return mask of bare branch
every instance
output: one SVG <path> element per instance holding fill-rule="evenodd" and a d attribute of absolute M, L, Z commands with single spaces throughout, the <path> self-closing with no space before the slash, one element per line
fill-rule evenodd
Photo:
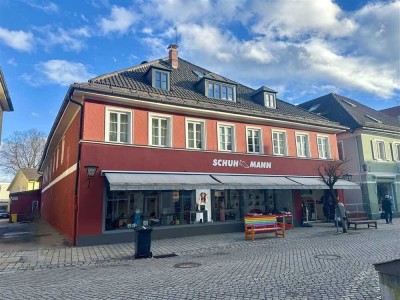
<path fill-rule="evenodd" d="M 4 140 L 0 152 L 0 168 L 7 173 L 15 174 L 20 168 L 37 168 L 39 164 L 46 140 L 45 134 L 35 129 L 22 132 L 18 131 L 14 132 L 11 136 Z"/>

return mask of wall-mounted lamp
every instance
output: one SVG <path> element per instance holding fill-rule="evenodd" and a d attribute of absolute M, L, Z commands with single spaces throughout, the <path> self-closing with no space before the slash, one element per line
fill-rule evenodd
<path fill-rule="evenodd" d="M 91 180 L 94 176 L 98 168 L 98 166 L 92 165 L 87 165 L 83 167 L 86 169 L 87 175 L 89 179 L 88 188 L 90 187 L 90 182 Z"/>
<path fill-rule="evenodd" d="M 352 175 L 347 173 L 348 174 L 344 174 L 342 177 L 343 179 L 347 181 L 351 181 L 352 179 Z"/>

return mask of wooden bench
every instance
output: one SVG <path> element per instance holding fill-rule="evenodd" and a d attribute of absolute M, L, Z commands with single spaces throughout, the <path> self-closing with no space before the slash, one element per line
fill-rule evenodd
<path fill-rule="evenodd" d="M 270 216 L 265 215 L 261 216 L 248 216 L 244 217 L 245 235 L 246 240 L 249 236 L 254 241 L 254 234 L 275 232 L 276 237 L 280 236 L 284 238 L 285 236 L 285 227 L 284 223 L 278 222 L 276 216 Z"/>
<path fill-rule="evenodd" d="M 377 221 L 375 220 L 370 220 L 368 216 L 368 213 L 363 211 L 347 211 L 346 214 L 348 229 L 350 229 L 350 225 L 352 224 L 354 225 L 354 229 L 357 230 L 357 225 L 362 224 L 367 224 L 368 228 L 373 227 L 377 228 Z"/>

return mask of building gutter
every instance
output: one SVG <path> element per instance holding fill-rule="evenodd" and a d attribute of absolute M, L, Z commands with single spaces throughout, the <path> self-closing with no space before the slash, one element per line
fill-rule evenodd
<path fill-rule="evenodd" d="M 68 96 L 68 101 L 80 107 L 79 126 L 79 137 L 78 146 L 76 174 L 75 178 L 74 197 L 74 215 L 73 236 L 73 245 L 76 246 L 77 244 L 77 228 L 78 206 L 78 202 L 79 180 L 80 169 L 81 151 L 81 145 L 80 141 L 82 140 L 83 135 L 82 130 L 83 126 L 83 104 L 80 103 L 72 99 L 71 94 L 72 96 L 72 91 L 71 91 Z"/>

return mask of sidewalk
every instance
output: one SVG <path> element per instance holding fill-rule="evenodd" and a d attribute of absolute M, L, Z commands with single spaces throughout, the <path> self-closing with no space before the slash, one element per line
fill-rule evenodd
<path fill-rule="evenodd" d="M 290 246 L 291 241 L 295 241 L 313 239 L 321 239 L 321 244 L 325 238 L 335 238 L 343 242 L 349 242 L 351 238 L 359 235 L 372 240 L 386 233 L 385 231 L 400 230 L 400 224 L 387 225 L 382 221 L 378 221 L 378 229 L 368 229 L 362 227 L 356 231 L 352 230 L 346 235 L 337 235 L 335 227 L 331 224 L 326 224 L 320 223 L 308 228 L 301 227 L 286 231 L 287 237 L 284 239 L 271 236 L 257 236 L 255 241 L 244 241 L 244 234 L 240 232 L 236 233 L 210 235 L 168 239 L 152 241 L 152 249 L 154 260 L 157 256 L 174 254 L 180 256 L 191 254 L 201 253 L 226 249 L 239 249 L 266 244 L 270 247 L 276 248 Z M 62 246 L 58 244 L 52 247 L 49 246 L 45 248 L 39 246 L 37 249 L 25 250 L 21 250 L 23 244 L 14 246 L 15 249 L 8 249 L 0 248 L 0 273 L 30 270 L 34 270 L 69 267 L 87 265 L 110 263 L 120 263 L 124 261 L 129 261 L 134 259 L 134 243 L 123 243 L 121 244 L 104 245 L 85 247 L 76 247 Z"/>

